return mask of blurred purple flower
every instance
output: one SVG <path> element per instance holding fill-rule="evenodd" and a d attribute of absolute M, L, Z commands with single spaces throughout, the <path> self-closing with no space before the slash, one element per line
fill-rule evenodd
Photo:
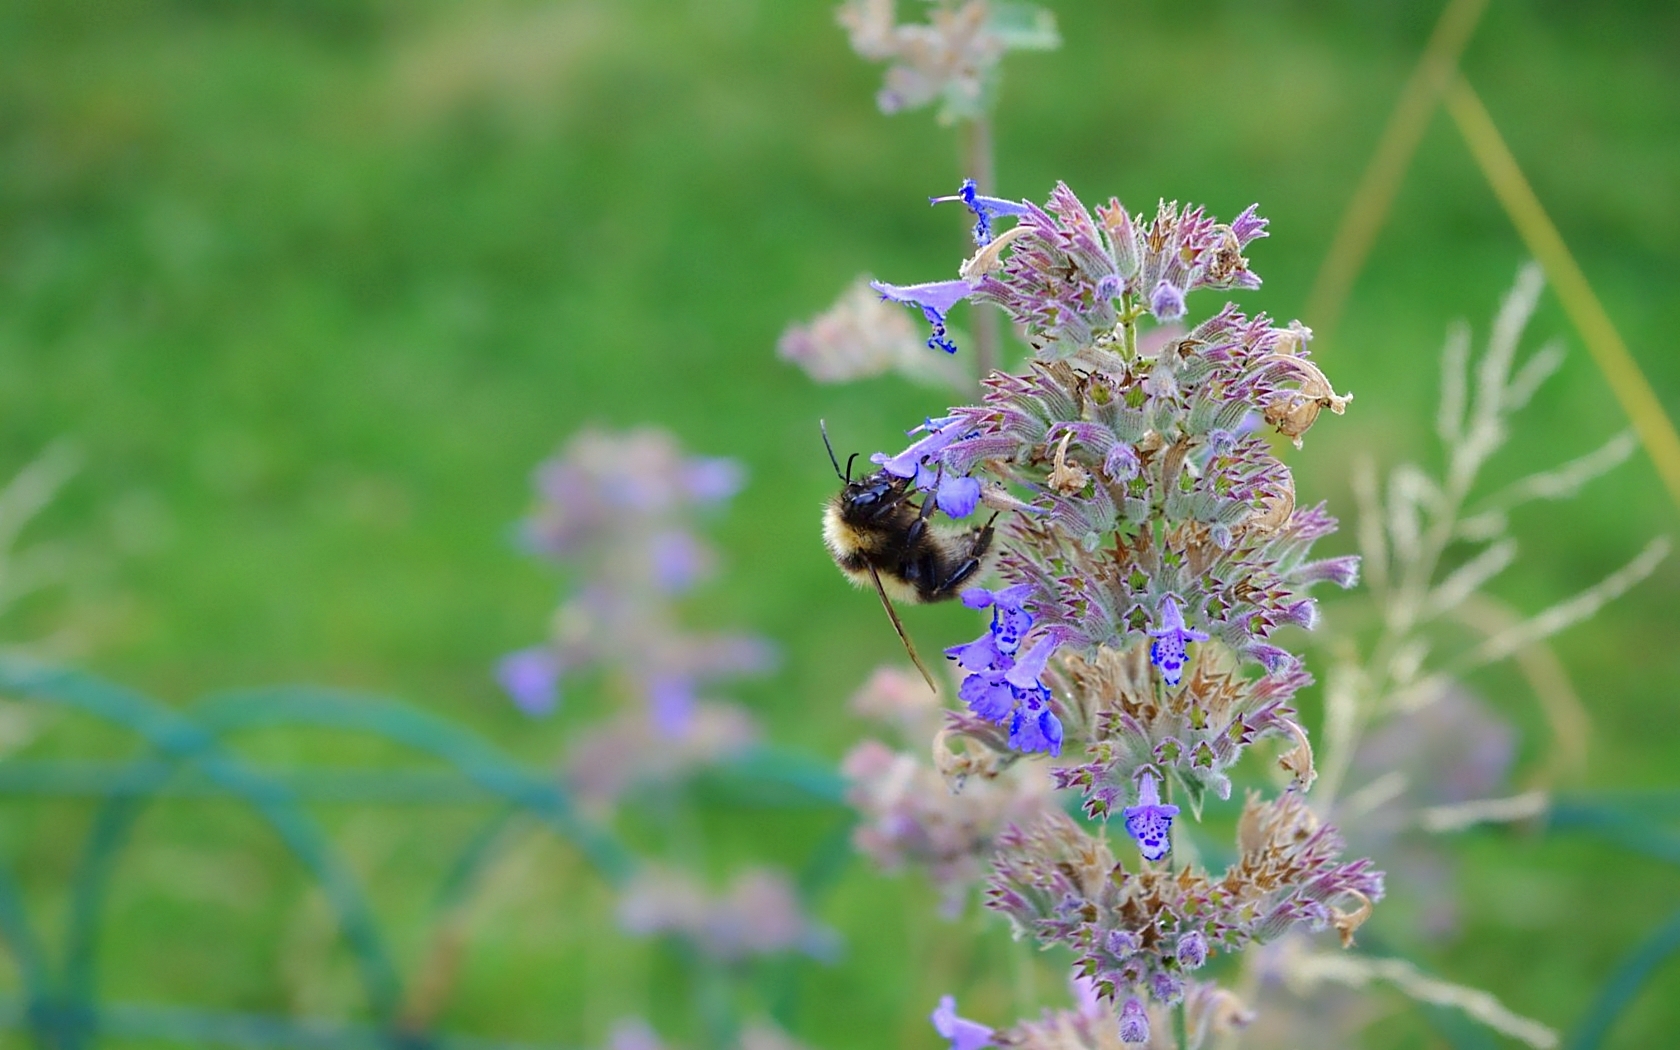
<path fill-rule="evenodd" d="M 533 717 L 548 714 L 554 710 L 559 700 L 558 684 L 562 669 L 559 659 L 547 648 L 529 648 L 505 655 L 496 665 L 495 677 L 498 683 L 520 709 Z"/>

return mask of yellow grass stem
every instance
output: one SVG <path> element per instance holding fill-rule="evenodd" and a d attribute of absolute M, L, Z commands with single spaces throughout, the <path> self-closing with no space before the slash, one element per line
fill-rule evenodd
<path fill-rule="evenodd" d="M 1461 76 L 1453 78 L 1445 97 L 1446 105 L 1483 174 L 1526 245 L 1544 269 L 1563 306 L 1654 463 L 1676 505 L 1680 507 L 1680 439 L 1655 394 L 1524 175 L 1478 96 Z"/>
<path fill-rule="evenodd" d="M 1343 216 L 1308 297 L 1303 319 L 1312 326 L 1321 344 L 1328 340 L 1391 208 L 1407 170 L 1439 102 L 1454 77 L 1460 57 L 1487 5 L 1487 0 L 1452 0 L 1446 5 L 1417 64 L 1404 87 L 1368 165 Z"/>

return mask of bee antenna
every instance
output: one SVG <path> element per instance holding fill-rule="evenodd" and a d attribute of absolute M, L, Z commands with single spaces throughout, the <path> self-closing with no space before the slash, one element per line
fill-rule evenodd
<path fill-rule="evenodd" d="M 851 481 L 852 466 L 859 453 L 854 452 L 849 456 L 844 476 L 844 480 L 849 484 Z"/>
<path fill-rule="evenodd" d="M 850 463 L 848 463 L 848 469 L 843 475 L 826 429 L 826 424 L 825 420 L 819 420 L 819 426 L 825 446 L 837 476 L 849 484 L 849 471 Z"/>

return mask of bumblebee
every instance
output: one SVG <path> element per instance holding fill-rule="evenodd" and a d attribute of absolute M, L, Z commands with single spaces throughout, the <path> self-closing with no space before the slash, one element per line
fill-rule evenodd
<path fill-rule="evenodd" d="M 929 493 L 918 504 L 910 494 L 911 480 L 881 470 L 855 481 L 850 475 L 857 454 L 852 454 L 843 472 L 823 427 L 823 438 L 842 489 L 824 506 L 823 539 L 838 567 L 857 587 L 874 587 L 902 643 L 931 689 L 939 691 L 905 631 L 892 600 L 913 604 L 950 600 L 982 569 L 995 537 L 992 522 L 960 532 L 942 531 L 929 523 L 936 504 Z"/>

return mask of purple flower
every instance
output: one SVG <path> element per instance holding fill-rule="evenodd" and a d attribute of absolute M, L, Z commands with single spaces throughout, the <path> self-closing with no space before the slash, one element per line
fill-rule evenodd
<path fill-rule="evenodd" d="M 1136 996 L 1128 998 L 1122 1007 L 1119 1019 L 1119 1035 L 1122 1042 L 1128 1044 L 1148 1043 L 1150 1036 L 1150 1024 L 1142 1002 Z"/>
<path fill-rule="evenodd" d="M 1163 971 L 1158 971 L 1150 977 L 1149 987 L 1152 997 L 1157 1002 L 1164 1005 L 1174 1005 L 1183 998 L 1183 981 L 1176 976 Z"/>
<path fill-rule="evenodd" d="M 1128 957 L 1139 949 L 1142 943 L 1140 938 L 1133 932 L 1129 930 L 1116 928 L 1108 931 L 1103 942 L 1106 949 L 1109 953 L 1122 958 Z"/>
<path fill-rule="evenodd" d="M 871 461 L 888 473 L 901 478 L 914 478 L 915 489 L 925 492 L 931 490 L 937 507 L 952 518 L 967 517 L 977 507 L 981 493 L 980 481 L 968 475 L 946 474 L 936 458 L 946 447 L 970 434 L 968 428 L 958 416 L 928 419 L 908 433 L 924 435 L 894 457 L 880 452 L 871 456 Z"/>
<path fill-rule="evenodd" d="M 558 657 L 549 649 L 538 647 L 521 650 L 504 656 L 496 665 L 495 676 L 498 683 L 520 709 L 527 714 L 534 717 L 550 713 L 557 705 L 559 700 L 558 683 L 562 668 Z"/>
<path fill-rule="evenodd" d="M 1181 967 L 1187 970 L 1195 970 L 1200 968 L 1207 962 L 1208 946 L 1204 935 L 1199 931 L 1193 930 L 1180 937 L 1176 950 L 1176 957 Z"/>
<path fill-rule="evenodd" d="M 683 466 L 682 483 L 689 496 L 697 501 L 705 503 L 722 501 L 731 497 L 741 489 L 745 480 L 745 471 L 739 463 L 731 459 L 720 457 L 690 458 Z"/>
<path fill-rule="evenodd" d="M 995 216 L 1005 216 L 1018 217 L 1026 212 L 1026 206 L 1022 203 L 978 194 L 974 179 L 965 179 L 957 195 L 930 198 L 930 205 L 945 202 L 963 202 L 977 218 L 974 233 L 975 244 L 986 245 L 992 238 L 990 219 Z"/>
<path fill-rule="evenodd" d="M 981 487 L 979 480 L 969 476 L 941 476 L 935 487 L 935 498 L 938 508 L 953 519 L 963 518 L 974 512 L 980 499 Z"/>
<path fill-rule="evenodd" d="M 875 453 L 870 460 L 892 475 L 902 478 L 920 477 L 929 459 L 935 456 L 946 447 L 964 436 L 964 430 L 957 416 L 930 418 L 908 431 L 908 435 L 925 434 L 900 453 L 890 457 L 883 453 Z"/>
<path fill-rule="evenodd" d="M 1010 722 L 1009 745 L 1022 752 L 1042 751 L 1059 756 L 1064 738 L 1063 728 L 1051 705 L 1051 692 L 1039 681 L 1048 660 L 1063 639 L 1054 632 L 1042 633 L 1026 651 L 1016 655 L 1034 621 L 1022 604 L 1031 591 L 1028 585 L 1017 585 L 996 592 L 974 587 L 964 592 L 961 599 L 969 608 L 991 608 L 994 616 L 985 634 L 969 644 L 948 648 L 945 654 L 969 672 L 959 687 L 958 695 L 976 716 L 995 723 Z"/>
<path fill-rule="evenodd" d="M 1018 650 L 1023 639 L 1035 620 L 1022 606 L 1032 589 L 1027 585 L 1021 584 L 993 592 L 982 588 L 967 589 L 962 596 L 963 605 L 976 609 L 992 607 L 993 615 L 990 636 L 999 652 L 1012 655 Z"/>
<path fill-rule="evenodd" d="M 1103 469 L 1105 474 L 1113 481 L 1129 481 L 1138 476 L 1141 469 L 1141 462 L 1134 449 L 1124 442 L 1116 442 L 1110 449 L 1105 458 Z"/>
<path fill-rule="evenodd" d="M 688 590 L 706 574 L 710 561 L 707 551 L 693 535 L 682 529 L 671 529 L 651 537 L 650 554 L 654 571 L 654 580 L 661 590 L 671 594 L 677 594 Z"/>
<path fill-rule="evenodd" d="M 1059 645 L 1059 639 L 1050 635 L 1041 635 L 1036 643 L 1018 658 L 1007 672 L 1005 678 L 1010 684 L 1022 689 L 1043 688 L 1040 679 L 1049 658 Z"/>
<path fill-rule="evenodd" d="M 1011 689 L 1020 706 L 1014 712 L 1009 738 L 1010 746 L 1024 753 L 1045 752 L 1059 757 L 1063 740 L 1063 729 L 1059 720 L 1049 706 L 1050 693 L 1047 688 L 1040 686 L 1035 690 Z"/>
<path fill-rule="evenodd" d="M 996 670 L 1000 679 L 1003 671 L 1012 665 L 1012 658 L 999 650 L 997 633 L 989 629 L 984 635 L 970 643 L 946 649 L 947 657 L 957 661 L 964 670 L 973 672 L 980 671 Z M 972 590 L 964 594 L 973 594 Z"/>
<path fill-rule="evenodd" d="M 1186 309 L 1183 290 L 1166 279 L 1161 279 L 1150 294 L 1150 309 L 1157 321 L 1164 322 L 1176 321 L 1185 315 Z"/>
<path fill-rule="evenodd" d="M 1010 717 L 1018 702 L 1016 691 L 1004 679 L 1004 670 L 984 669 L 966 677 L 959 687 L 958 696 L 977 716 L 992 722 L 1001 722 Z"/>
<path fill-rule="evenodd" d="M 1168 595 L 1161 598 L 1159 609 L 1160 627 L 1148 632 L 1155 641 L 1151 644 L 1151 661 L 1161 669 L 1163 678 L 1170 685 L 1178 686 L 1187 657 L 1187 643 L 1192 642 L 1204 642 L 1210 639 L 1207 633 L 1188 628 L 1173 597 Z"/>
<path fill-rule="evenodd" d="M 654 675 L 647 682 L 647 692 L 652 723 L 663 735 L 673 738 L 684 737 L 692 724 L 696 703 L 693 682 L 685 677 L 670 675 Z"/>
<path fill-rule="evenodd" d="M 932 333 L 926 344 L 931 348 L 938 349 L 954 354 L 957 348 L 947 337 L 946 316 L 956 303 L 969 297 L 976 287 L 967 280 L 953 280 L 902 286 L 894 285 L 879 281 L 872 281 L 871 285 L 884 299 L 920 308 L 932 327 Z"/>
<path fill-rule="evenodd" d="M 946 994 L 941 999 L 937 1008 L 930 1016 L 930 1020 L 939 1035 L 950 1040 L 950 1050 L 976 1050 L 993 1045 L 993 1029 L 957 1015 L 954 997 Z"/>
<path fill-rule="evenodd" d="M 1139 781 L 1139 804 L 1125 809 L 1123 813 L 1127 833 L 1138 842 L 1141 853 L 1146 860 L 1158 861 L 1170 851 L 1170 834 L 1172 821 L 1179 811 L 1178 806 L 1161 804 L 1155 775 L 1145 770 Z"/>

